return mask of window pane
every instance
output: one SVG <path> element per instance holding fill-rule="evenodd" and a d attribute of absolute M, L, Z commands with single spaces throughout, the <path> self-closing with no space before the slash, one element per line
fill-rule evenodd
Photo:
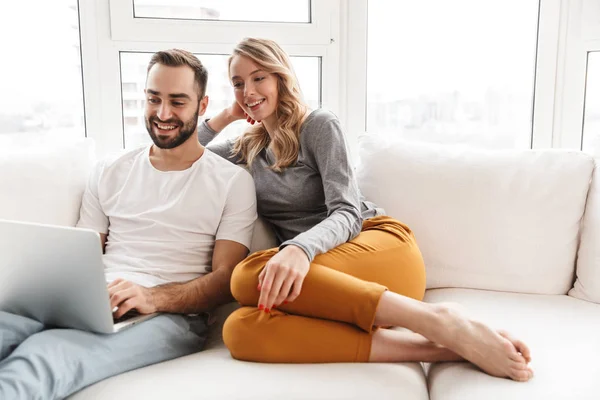
<path fill-rule="evenodd" d="M 530 148 L 532 128 L 532 106 L 534 83 L 538 15 L 538 0 L 510 0 L 494 2 L 475 0 L 425 0 L 421 1 L 403 0 L 369 0 L 368 18 L 367 131 L 374 134 L 389 134 L 423 141 L 449 143 L 465 143 L 476 146 L 494 148 Z"/>
<path fill-rule="evenodd" d="M 147 66 L 153 53 L 121 52 L 121 62 L 122 92 L 123 106 L 123 120 L 126 148 L 131 148 L 151 142 L 144 123 L 144 109 L 145 101 L 144 92 Z M 210 73 L 206 92 L 209 97 L 209 106 L 204 117 L 211 117 L 230 105 L 234 99 L 233 90 L 228 78 L 227 55 L 218 55 L 196 54 Z M 320 57 L 291 57 L 292 62 L 300 83 L 306 101 L 312 109 L 320 107 L 320 76 L 321 72 Z M 220 141 L 239 136 L 248 125 L 244 119 L 230 125 L 214 139 Z"/>
<path fill-rule="evenodd" d="M 4 142 L 35 143 L 45 140 L 56 141 L 85 136 L 78 17 L 77 0 L 48 1 L 44 0 L 30 0 L 25 2 L 15 1 L 10 2 L 10 13 L 7 5 L 0 15 L 0 50 L 4 57 L 0 79 L 2 94 L 0 98 L 0 139 Z"/>
<path fill-rule="evenodd" d="M 134 15 L 138 18 L 149 18 L 180 19 L 238 21 L 303 23 L 310 23 L 310 0 L 257 0 L 251 1 L 241 0 L 186 0 L 134 0 Z"/>
<path fill-rule="evenodd" d="M 595 157 L 600 157 L 600 52 L 590 52 L 588 55 L 587 76 L 586 87 L 584 123 L 583 128 L 583 150 L 592 153 Z"/>

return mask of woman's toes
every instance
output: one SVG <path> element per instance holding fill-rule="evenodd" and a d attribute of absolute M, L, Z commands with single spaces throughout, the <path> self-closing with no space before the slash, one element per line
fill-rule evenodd
<path fill-rule="evenodd" d="M 511 364 L 510 368 L 516 370 L 528 370 L 529 367 L 527 365 L 524 361 L 522 362 L 515 362 Z"/>
<path fill-rule="evenodd" d="M 530 378 L 530 372 L 527 370 L 523 370 L 511 369 L 509 375 L 510 378 L 516 381 L 523 382 L 527 382 Z"/>
<path fill-rule="evenodd" d="M 533 378 L 534 374 L 535 375 L 533 370 L 532 368 L 528 366 L 527 370 L 529 373 L 529 377 L 530 379 Z"/>
<path fill-rule="evenodd" d="M 514 352 L 509 353 L 509 358 L 513 361 L 517 363 L 520 363 L 524 365 L 528 363 L 527 362 L 524 356 L 519 353 L 515 352 L 517 351 L 512 351 Z"/>
<path fill-rule="evenodd" d="M 522 341 L 511 336 L 508 332 L 503 330 L 499 330 L 498 333 L 506 339 L 510 341 L 518 352 L 522 354 L 528 364 L 531 360 L 531 354 L 530 350 L 526 344 Z"/>
<path fill-rule="evenodd" d="M 523 355 L 528 363 L 531 362 L 531 354 L 530 350 L 527 345 L 520 340 L 516 339 L 513 343 L 515 344 L 515 346 L 519 352 Z"/>

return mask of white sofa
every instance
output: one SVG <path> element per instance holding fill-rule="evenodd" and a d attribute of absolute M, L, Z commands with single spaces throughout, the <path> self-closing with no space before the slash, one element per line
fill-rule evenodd
<path fill-rule="evenodd" d="M 364 195 L 413 228 L 428 268 L 426 302 L 451 301 L 461 303 L 477 317 L 499 328 L 505 328 L 528 343 L 532 351 L 535 376 L 528 384 L 490 377 L 466 362 L 424 365 L 417 363 L 371 364 L 271 365 L 233 361 L 219 336 L 223 320 L 235 308 L 233 304 L 220 308 L 204 352 L 115 376 L 76 393 L 70 399 L 263 399 L 426 399 L 439 400 L 512 399 L 600 399 L 600 308 L 600 175 L 592 158 L 577 151 L 480 151 L 387 140 L 378 136 L 362 137 L 358 170 L 359 183 Z M 17 154 L 0 151 L 0 217 L 66 225 L 76 223 L 80 198 L 93 160 L 88 141 L 54 148 L 26 149 Z M 264 225 L 257 225 L 253 250 L 271 246 L 274 240 Z"/>

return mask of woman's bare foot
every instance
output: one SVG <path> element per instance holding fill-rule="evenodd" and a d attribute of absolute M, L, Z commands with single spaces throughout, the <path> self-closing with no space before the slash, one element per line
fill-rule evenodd
<path fill-rule="evenodd" d="M 446 329 L 439 329 L 430 333 L 429 338 L 447 348 L 478 366 L 488 374 L 498 377 L 507 377 L 517 381 L 527 381 L 533 376 L 533 372 L 527 364 L 531 357 L 528 347 L 522 342 L 513 338 L 504 331 L 496 332 L 484 324 L 466 317 L 455 308 L 447 305 L 437 305 L 435 309 L 442 325 Z"/>
<path fill-rule="evenodd" d="M 530 351 L 528 347 L 525 343 L 518 339 L 514 338 L 507 332 L 503 330 L 499 330 L 498 333 L 505 338 L 511 342 L 515 347 L 518 353 L 522 355 L 527 363 L 531 362 L 531 355 Z"/>

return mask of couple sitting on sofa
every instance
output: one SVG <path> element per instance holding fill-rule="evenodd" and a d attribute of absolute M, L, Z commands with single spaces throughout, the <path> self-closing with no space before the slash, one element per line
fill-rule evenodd
<path fill-rule="evenodd" d="M 117 319 L 133 308 L 143 314 L 159 312 L 159 316 L 109 336 L 69 329 L 47 329 L 41 323 L 21 316 L 0 312 L 0 398 L 62 398 L 95 382 L 120 373 L 202 350 L 208 324 L 203 313 L 234 298 L 243 306 L 228 317 L 222 336 L 234 359 L 273 363 L 377 362 L 431 362 L 468 360 L 492 375 L 527 382 L 532 376 L 528 346 L 504 332 L 497 332 L 445 305 L 424 303 L 425 266 L 411 230 L 360 196 L 339 121 L 331 112 L 307 109 L 288 57 L 274 41 L 247 38 L 237 45 L 229 61 L 229 74 L 236 102 L 211 119 L 197 123 L 207 108 L 207 72 L 195 55 L 178 49 L 154 53 L 147 71 L 145 121 L 153 145 L 132 151 L 97 166 L 84 193 L 78 226 L 97 230 L 101 235 L 110 300 Z M 274 228 L 280 246 L 247 256 L 258 204 L 258 214 Z M 240 138 L 226 143 L 208 144 L 229 123 L 244 118 L 252 125 Z M 393 326 L 404 327 L 406 332 L 383 328 Z M 237 165 L 246 164 L 250 174 Z"/>

